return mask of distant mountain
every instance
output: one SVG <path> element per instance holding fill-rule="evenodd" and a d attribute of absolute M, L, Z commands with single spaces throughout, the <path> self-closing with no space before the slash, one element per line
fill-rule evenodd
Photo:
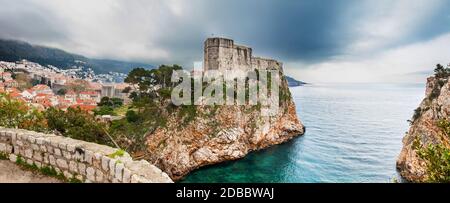
<path fill-rule="evenodd" d="M 294 79 L 294 78 L 287 76 L 285 76 L 286 79 L 288 83 L 288 86 L 291 87 L 302 86 L 306 84 L 308 84 L 308 83 Z"/>
<path fill-rule="evenodd" d="M 20 41 L 0 39 L 0 60 L 12 62 L 24 59 L 44 65 L 52 65 L 62 69 L 68 68 L 74 66 L 82 66 L 92 68 L 97 73 L 118 72 L 127 73 L 135 67 L 153 68 L 154 66 L 148 64 L 101 59 L 92 59 L 80 55 L 74 54 L 58 49 L 41 46 L 32 45 L 28 43 Z"/>

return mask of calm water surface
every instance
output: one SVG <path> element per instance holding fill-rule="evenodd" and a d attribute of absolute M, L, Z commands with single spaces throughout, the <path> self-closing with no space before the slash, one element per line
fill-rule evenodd
<path fill-rule="evenodd" d="M 341 84 L 337 85 L 329 84 L 315 84 L 291 89 L 296 105 L 297 113 L 306 127 L 306 134 L 287 143 L 261 151 L 252 153 L 243 159 L 200 169 L 192 173 L 181 182 L 222 182 L 260 182 L 264 183 L 279 182 L 311 183 L 320 182 L 389 182 L 398 177 L 395 167 L 395 162 L 402 146 L 401 140 L 409 127 L 407 121 L 412 115 L 413 110 L 417 107 L 424 96 L 425 84 Z"/>

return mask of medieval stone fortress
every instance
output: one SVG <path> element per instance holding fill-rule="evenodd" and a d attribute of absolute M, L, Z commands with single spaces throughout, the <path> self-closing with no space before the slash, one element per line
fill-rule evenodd
<path fill-rule="evenodd" d="M 274 69 L 282 71 L 282 63 L 277 61 L 273 59 L 269 59 L 258 57 L 252 56 L 252 48 L 246 46 L 235 44 L 232 39 L 222 38 L 208 38 L 204 43 L 204 61 L 203 63 L 204 71 L 213 70 L 217 70 L 221 71 L 238 69 L 242 70 L 247 71 L 258 69 L 263 69 L 272 70 Z"/>

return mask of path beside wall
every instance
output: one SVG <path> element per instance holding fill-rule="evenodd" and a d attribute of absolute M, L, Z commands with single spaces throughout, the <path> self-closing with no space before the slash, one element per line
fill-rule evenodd
<path fill-rule="evenodd" d="M 0 160 L 0 183 L 59 183 L 62 181 L 58 179 L 53 177 L 49 177 L 38 173 L 23 169 L 16 164 L 11 162 L 8 160 Z"/>
<path fill-rule="evenodd" d="M 134 162 L 129 154 L 121 150 L 107 146 L 96 144 L 55 135 L 17 129 L 0 128 L 0 154 L 13 162 L 21 162 L 42 169 L 51 169 L 62 175 L 69 180 L 78 180 L 82 182 L 107 183 L 169 183 L 173 182 L 166 173 L 163 172 L 158 168 L 144 160 Z"/>

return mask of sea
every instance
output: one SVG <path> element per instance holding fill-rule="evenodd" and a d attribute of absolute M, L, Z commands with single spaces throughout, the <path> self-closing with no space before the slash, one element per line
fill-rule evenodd
<path fill-rule="evenodd" d="M 251 153 L 242 159 L 202 168 L 191 173 L 180 182 L 187 183 L 361 183 L 387 183 L 401 180 L 396 169 L 396 160 L 402 148 L 402 139 L 409 128 L 408 120 L 412 117 L 414 109 L 418 107 L 425 94 L 425 84 L 311 84 L 290 89 L 296 104 L 296 109 L 298 116 L 306 127 L 306 133 L 286 143 Z"/>

